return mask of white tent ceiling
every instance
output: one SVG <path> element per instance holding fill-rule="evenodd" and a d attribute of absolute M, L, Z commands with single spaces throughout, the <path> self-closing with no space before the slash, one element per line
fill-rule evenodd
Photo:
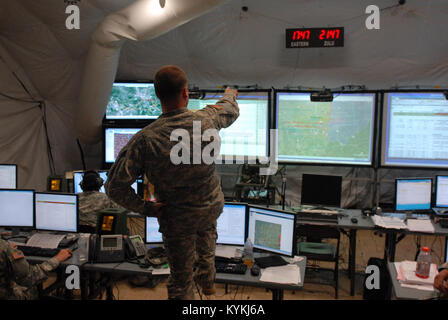
<path fill-rule="evenodd" d="M 381 30 L 367 30 L 365 9 L 370 3 L 385 8 L 398 4 L 398 0 L 337 0 L 230 0 L 207 14 L 153 40 L 144 42 L 127 42 L 122 49 L 117 79 L 150 79 L 159 67 L 166 64 L 177 64 L 186 71 L 191 85 L 210 88 L 225 84 L 252 85 L 263 87 L 337 87 L 350 84 L 365 85 L 371 89 L 385 89 L 396 86 L 448 87 L 448 2 L 444 0 L 407 0 L 406 4 L 381 11 Z M 67 4 L 62 0 L 3 0 L 0 6 L 0 95 L 0 162 L 14 162 L 19 164 L 19 186 L 44 189 L 46 177 L 50 171 L 47 156 L 47 141 L 42 119 L 43 112 L 36 102 L 31 103 L 10 99 L 4 95 L 28 101 L 44 101 L 49 139 L 57 174 L 82 167 L 73 127 L 73 116 L 76 110 L 84 61 L 89 47 L 91 34 L 106 15 L 126 7 L 133 0 L 81 0 L 78 4 L 81 16 L 81 30 L 67 30 L 65 26 Z M 285 49 L 285 28 L 340 26 L 345 27 L 345 44 L 343 48 Z M 88 168 L 99 168 L 101 164 L 101 143 L 84 147 Z M 242 6 L 248 6 L 248 12 L 241 11 Z"/>

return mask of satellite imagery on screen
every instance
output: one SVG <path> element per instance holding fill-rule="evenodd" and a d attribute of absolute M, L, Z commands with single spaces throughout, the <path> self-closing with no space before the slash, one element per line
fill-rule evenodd
<path fill-rule="evenodd" d="M 154 86 L 151 84 L 123 84 L 116 83 L 113 86 L 106 112 L 106 118 L 157 118 L 162 112 L 160 101 L 156 96 Z"/>

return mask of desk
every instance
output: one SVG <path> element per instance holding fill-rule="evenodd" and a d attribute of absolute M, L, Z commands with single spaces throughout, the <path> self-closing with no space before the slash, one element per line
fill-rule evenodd
<path fill-rule="evenodd" d="M 268 289 L 272 291 L 272 300 L 283 300 L 283 290 L 298 290 L 303 288 L 304 281 L 305 277 L 306 265 L 306 257 L 302 257 L 304 259 L 297 263 L 300 270 L 301 278 L 299 283 L 295 285 L 291 284 L 283 284 L 264 282 L 260 281 L 261 274 L 258 276 L 253 276 L 250 272 L 249 267 L 244 275 L 236 274 L 220 273 L 216 273 L 215 283 L 219 283 L 230 284 L 256 287 L 260 287 Z"/>
<path fill-rule="evenodd" d="M 216 273 L 215 283 L 220 283 L 267 288 L 272 291 L 273 300 L 283 300 L 283 290 L 298 290 L 302 288 L 305 276 L 306 262 L 305 256 L 304 259 L 296 264 L 300 267 L 301 277 L 301 282 L 296 285 L 262 282 L 259 280 L 260 276 L 252 276 L 249 268 L 244 275 L 221 273 Z M 92 264 L 88 263 L 83 266 L 83 270 L 87 272 L 91 272 L 95 271 L 104 273 L 128 275 L 142 275 L 156 278 L 157 277 L 166 277 L 169 275 L 153 275 L 151 269 L 143 268 L 136 264 L 127 262 L 121 263 L 108 263 L 104 264 L 100 263 Z M 82 294 L 82 298 L 86 298 L 85 293 Z M 267 254 L 259 254 L 256 256 L 262 256 Z M 86 284 L 84 283 L 83 288 L 86 289 Z"/>
<path fill-rule="evenodd" d="M 362 215 L 361 210 L 349 209 L 341 212 L 346 215 L 338 219 L 338 227 L 343 233 L 347 235 L 343 230 L 348 228 L 349 232 L 348 236 L 350 244 L 349 247 L 349 266 L 350 288 L 350 293 L 353 297 L 355 293 L 355 284 L 356 252 L 356 248 L 357 230 L 373 230 L 375 226 L 371 218 L 367 216 Z M 352 218 L 356 218 L 358 222 L 354 224 L 351 220 Z"/>
<path fill-rule="evenodd" d="M 66 275 L 65 271 L 67 267 L 72 265 L 77 266 L 80 270 L 80 275 L 82 278 L 82 271 L 83 265 L 88 261 L 80 261 L 79 256 L 79 251 L 75 250 L 72 256 L 68 260 L 61 262 L 56 272 L 57 276 L 56 281 L 49 286 L 49 287 L 44 290 L 43 294 L 50 294 L 53 290 L 57 289 L 66 288 L 66 282 L 65 284 Z M 27 261 L 32 264 L 38 264 L 47 261 L 51 257 L 30 256 L 26 256 Z M 65 290 L 66 298 L 71 298 L 71 294 L 69 290 Z"/>
<path fill-rule="evenodd" d="M 407 229 L 388 229 L 376 227 L 375 231 L 386 234 L 384 259 L 388 262 L 394 262 L 395 260 L 396 245 L 400 241 L 407 235 L 419 235 L 440 236 L 444 236 L 446 241 L 448 236 L 448 228 L 441 228 L 439 224 L 435 224 L 433 223 L 436 232 L 432 233 L 414 231 L 411 231 Z"/>
<path fill-rule="evenodd" d="M 311 218 L 297 218 L 297 224 L 311 224 L 318 225 L 333 226 L 349 238 L 349 267 L 350 289 L 350 295 L 354 297 L 355 291 L 356 246 L 357 236 L 357 230 L 373 230 L 375 226 L 371 218 L 367 216 L 362 215 L 362 211 L 358 209 L 338 209 L 341 214 L 337 220 L 332 221 L 324 221 L 314 220 Z M 281 206 L 271 206 L 271 208 L 277 209 L 281 209 Z M 357 223 L 353 223 L 350 219 L 355 218 L 357 219 Z M 292 213 L 297 211 L 289 209 Z M 348 229 L 348 232 L 344 231 Z"/>
<path fill-rule="evenodd" d="M 393 262 L 389 262 L 387 265 L 393 290 L 396 298 L 398 299 L 415 300 L 420 300 L 431 299 L 437 297 L 437 290 L 431 291 L 426 291 L 403 287 L 401 285 L 397 279 L 397 274 L 395 266 Z"/>

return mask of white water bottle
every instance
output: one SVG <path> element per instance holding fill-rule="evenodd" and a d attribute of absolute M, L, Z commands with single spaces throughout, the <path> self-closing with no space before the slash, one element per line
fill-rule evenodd
<path fill-rule="evenodd" d="M 422 247 L 421 251 L 418 256 L 417 260 L 416 275 L 421 278 L 425 279 L 429 277 L 430 272 L 430 268 L 432 260 L 432 258 L 430 252 L 430 248 L 426 247 Z"/>

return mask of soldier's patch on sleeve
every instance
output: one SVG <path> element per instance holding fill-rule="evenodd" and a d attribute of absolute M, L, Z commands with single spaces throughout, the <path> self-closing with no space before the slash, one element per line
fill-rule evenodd
<path fill-rule="evenodd" d="M 14 259 L 14 260 L 18 260 L 24 258 L 24 256 L 22 252 L 20 251 L 16 251 L 12 253 L 12 255 Z"/>
<path fill-rule="evenodd" d="M 222 106 L 216 105 L 209 105 L 207 106 L 212 107 L 216 109 L 221 110 L 222 108 Z"/>

